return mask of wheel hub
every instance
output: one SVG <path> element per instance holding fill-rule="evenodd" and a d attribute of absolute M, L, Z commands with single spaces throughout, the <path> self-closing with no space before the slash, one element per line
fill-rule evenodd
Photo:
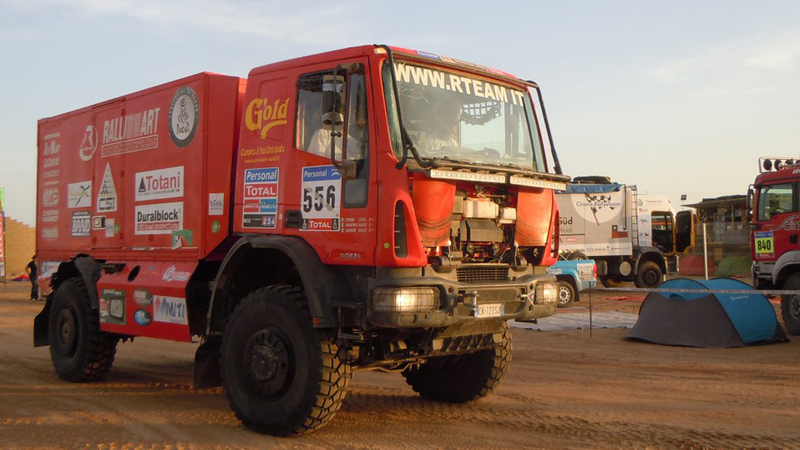
<path fill-rule="evenodd" d="M 568 288 L 564 287 L 560 287 L 559 290 L 559 302 L 562 304 L 566 304 L 570 299 L 570 293 Z"/>
<path fill-rule="evenodd" d="M 651 270 L 647 270 L 649 271 L 646 271 L 643 278 L 647 285 L 654 285 L 658 283 L 658 277 L 655 271 Z"/>
<path fill-rule="evenodd" d="M 256 391 L 263 396 L 274 396 L 279 395 L 287 388 L 291 369 L 289 353 L 289 348 L 283 338 L 278 334 L 270 330 L 261 330 L 250 337 L 245 350 L 246 364 L 248 371 L 248 379 Z"/>
<path fill-rule="evenodd" d="M 69 309 L 63 309 L 59 314 L 57 320 L 57 344 L 61 354 L 68 355 L 72 353 L 77 343 L 77 338 L 78 332 L 74 312 Z"/>

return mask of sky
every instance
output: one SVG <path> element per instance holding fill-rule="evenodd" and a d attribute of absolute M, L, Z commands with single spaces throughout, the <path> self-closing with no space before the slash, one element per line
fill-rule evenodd
<path fill-rule="evenodd" d="M 372 1 L 116 0 L 0 0 L 0 186 L 5 188 L 7 216 L 35 225 L 36 121 L 202 71 L 245 77 L 251 68 L 286 59 L 356 45 L 382 43 L 431 52 L 492 67 L 541 84 L 559 159 L 566 175 L 604 175 L 622 183 L 637 185 L 640 193 L 667 195 L 674 207 L 712 197 L 744 193 L 758 172 L 758 156 L 800 156 L 800 3 L 794 0 L 550 1 L 531 0 L 500 2 L 457 1 L 384 3 Z"/>

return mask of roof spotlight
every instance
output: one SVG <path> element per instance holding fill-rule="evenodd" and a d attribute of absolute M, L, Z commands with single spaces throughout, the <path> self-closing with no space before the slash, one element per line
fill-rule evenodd
<path fill-rule="evenodd" d="M 776 159 L 774 165 L 774 166 L 776 170 L 780 170 L 783 165 L 783 163 L 780 159 Z"/>
<path fill-rule="evenodd" d="M 768 159 L 764 159 L 763 162 L 763 167 L 765 171 L 771 171 L 773 166 L 772 161 Z"/>

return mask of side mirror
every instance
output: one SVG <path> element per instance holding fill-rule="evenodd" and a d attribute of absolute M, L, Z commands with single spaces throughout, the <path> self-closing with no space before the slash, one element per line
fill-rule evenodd
<path fill-rule="evenodd" d="M 753 205 L 754 191 L 752 185 L 748 189 L 746 197 L 746 219 L 748 223 L 752 222 L 754 214 L 752 209 Z"/>

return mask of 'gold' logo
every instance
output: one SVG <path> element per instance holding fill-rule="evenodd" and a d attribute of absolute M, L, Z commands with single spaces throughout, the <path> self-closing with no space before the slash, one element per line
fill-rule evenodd
<path fill-rule="evenodd" d="M 245 122 L 248 129 L 252 131 L 260 130 L 260 138 L 266 139 L 269 130 L 275 126 L 287 124 L 287 113 L 289 98 L 287 98 L 282 102 L 276 99 L 274 103 L 270 103 L 267 98 L 256 98 L 251 101 L 246 109 Z"/>

